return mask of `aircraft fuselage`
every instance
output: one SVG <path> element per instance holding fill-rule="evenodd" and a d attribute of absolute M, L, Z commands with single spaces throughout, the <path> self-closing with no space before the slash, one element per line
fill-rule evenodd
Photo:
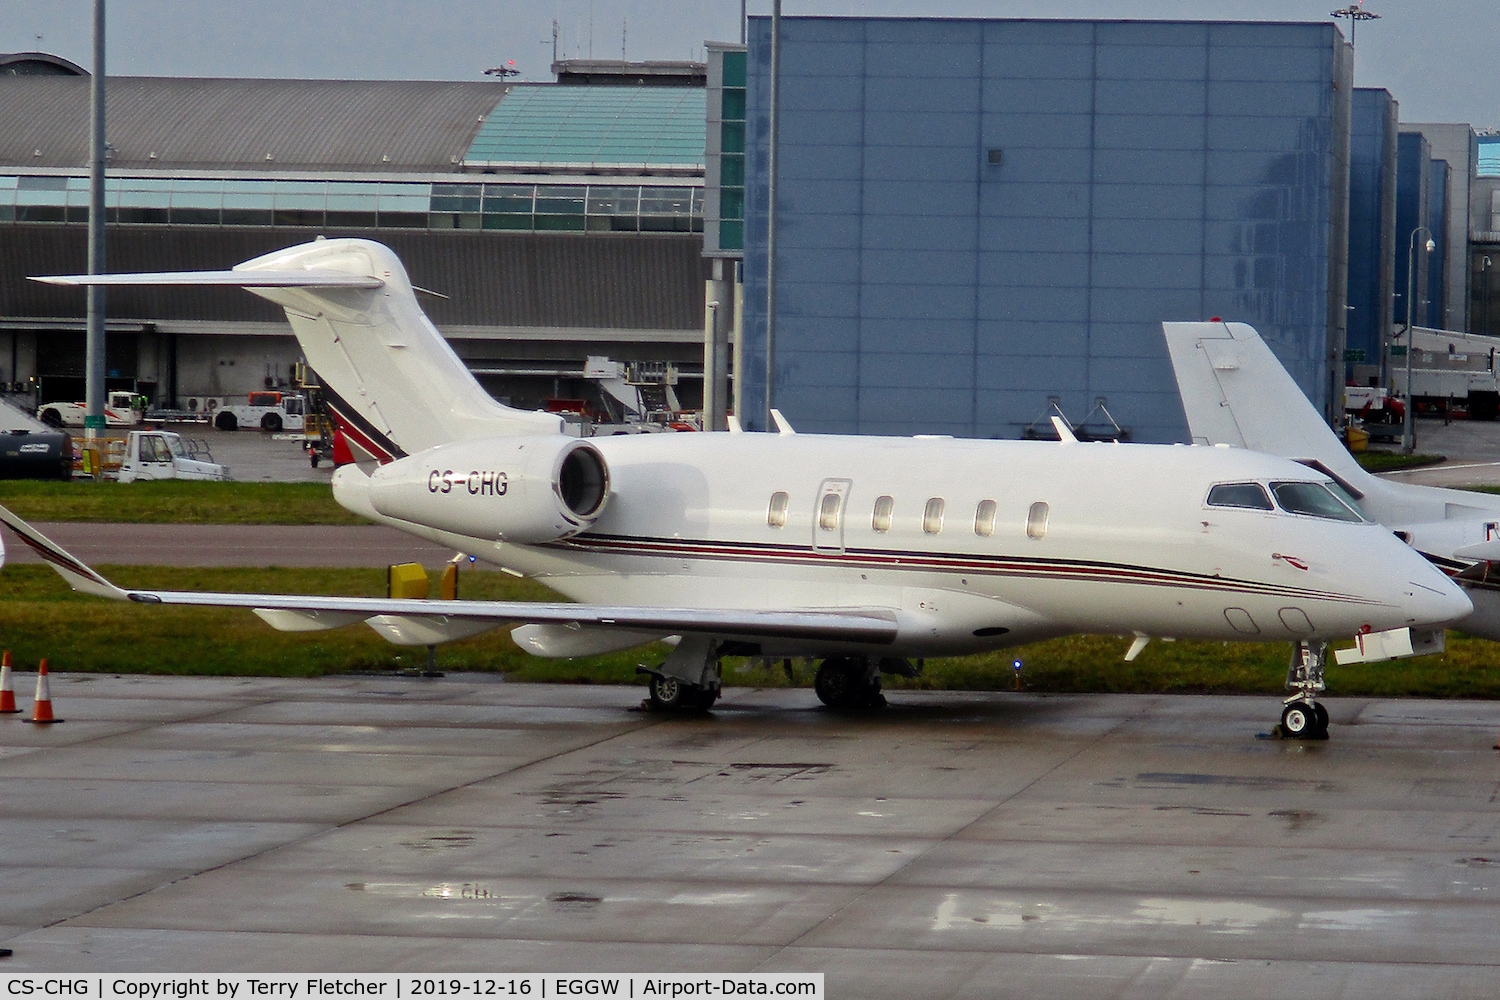
<path fill-rule="evenodd" d="M 1331 638 L 1439 620 L 1463 603 L 1419 556 L 1378 526 L 1285 512 L 1210 505 L 1207 494 L 1214 484 L 1321 480 L 1296 463 L 1236 450 L 1197 447 L 765 434 L 670 434 L 592 439 L 609 470 L 609 498 L 596 522 L 573 536 L 533 545 L 500 541 L 504 496 L 495 497 L 496 531 L 459 533 L 402 521 L 397 525 L 538 580 L 580 602 L 759 608 L 895 608 L 901 620 L 900 638 L 882 651 L 902 655 L 960 654 L 1076 632 L 1253 641 Z M 762 645 L 766 653 L 817 653 L 833 647 L 803 642 Z M 418 454 L 402 459 L 419 477 L 452 472 Z M 441 523 L 443 504 L 455 502 L 438 488 L 431 497 L 431 520 Z M 467 494 L 468 470 L 458 470 L 459 501 Z M 344 500 L 356 473 L 335 483 Z"/>

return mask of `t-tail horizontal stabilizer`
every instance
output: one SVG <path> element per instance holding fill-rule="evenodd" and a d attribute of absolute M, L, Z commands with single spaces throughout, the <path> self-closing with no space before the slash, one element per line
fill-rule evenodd
<path fill-rule="evenodd" d="M 326 403 L 348 437 L 379 461 L 390 461 L 451 441 L 492 437 L 562 433 L 562 419 L 554 414 L 516 410 L 499 403 L 485 391 L 422 310 L 401 260 L 385 245 L 360 239 L 318 240 L 245 261 L 231 270 L 145 274 L 76 275 L 33 278 L 44 283 L 83 286 L 237 286 L 282 306 L 309 366 L 319 375 Z"/>
<path fill-rule="evenodd" d="M 91 275 L 40 276 L 29 279 L 40 283 L 68 286 L 127 287 L 138 286 L 211 286 L 252 288 L 344 288 L 373 289 L 382 287 L 385 281 L 375 276 L 343 273 L 330 270 L 303 269 L 283 271 L 256 271 L 248 270 L 130 273 Z"/>
<path fill-rule="evenodd" d="M 246 608 L 280 630 L 307 631 L 364 621 L 394 644 L 427 645 L 459 639 L 507 624 L 544 624 L 623 629 L 653 638 L 691 634 L 737 639 L 794 639 L 889 646 L 898 636 L 898 617 L 893 610 L 882 608 L 802 610 L 611 606 L 563 603 L 404 599 L 203 592 L 132 590 L 118 587 L 1 505 L 0 519 L 77 591 L 140 604 Z"/>

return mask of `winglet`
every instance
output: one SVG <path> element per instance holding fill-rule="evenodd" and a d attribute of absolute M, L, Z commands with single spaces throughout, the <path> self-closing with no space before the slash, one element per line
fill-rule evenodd
<path fill-rule="evenodd" d="M 70 554 L 5 507 L 0 506 L 0 521 L 16 532 L 20 539 L 67 581 L 74 590 L 116 600 L 130 600 L 130 594 L 111 583 L 101 575 Z"/>
<path fill-rule="evenodd" d="M 1058 415 L 1053 415 L 1050 419 L 1059 437 L 1060 443 L 1066 444 L 1077 443 L 1077 438 L 1069 426 L 1064 418 Z"/>

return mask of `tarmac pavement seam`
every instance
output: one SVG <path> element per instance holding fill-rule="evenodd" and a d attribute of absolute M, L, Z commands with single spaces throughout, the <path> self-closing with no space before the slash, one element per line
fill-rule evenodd
<path fill-rule="evenodd" d="M 841 914 L 886 885 L 941 845 L 954 840 L 1057 772 L 1092 749 L 1094 745 L 1134 722 L 1141 716 L 1139 712 L 1118 721 L 1089 740 L 1083 741 L 1074 751 L 1043 770 L 1023 785 L 1000 798 L 981 814 L 940 837 L 932 838 L 924 850 L 917 852 L 882 878 L 868 885 L 858 894 L 826 915 L 816 924 L 806 929 L 794 939 L 785 944 L 756 967 L 756 972 L 789 950 L 804 947 L 802 942 L 821 928 L 838 919 Z"/>
<path fill-rule="evenodd" d="M 41 929 L 49 929 L 76 921 L 85 921 L 93 915 L 184 882 L 302 844 L 335 831 L 378 818 L 383 814 L 418 805 L 430 799 L 476 785 L 606 743 L 623 735 L 632 734 L 651 727 L 652 722 L 620 732 L 612 731 L 595 740 L 576 746 L 565 746 L 547 755 L 523 761 L 477 777 L 440 788 L 428 788 L 413 798 L 327 825 L 298 837 L 169 879 L 147 889 L 134 892 L 92 908 L 41 925 Z M 126 731 L 133 733 L 165 725 L 196 722 L 229 712 L 237 712 L 253 706 L 240 705 L 229 709 L 222 709 L 202 717 L 167 721 Z M 111 733 L 95 739 L 111 738 L 121 734 Z"/>
<path fill-rule="evenodd" d="M 156 720 L 150 723 L 122 730 L 107 731 L 79 742 L 66 744 L 67 750 L 133 733 L 143 732 L 164 726 L 184 722 L 200 722 L 226 713 L 242 711 L 246 706 L 242 703 L 227 708 L 221 707 L 199 716 L 167 720 Z M 145 895 L 176 883 L 197 873 L 190 872 L 160 883 L 155 886 L 129 894 L 120 898 L 41 924 L 40 929 L 49 929 L 87 916 L 130 899 Z M 276 699 L 262 699 L 260 703 L 264 704 Z M 44 751 L 48 749 L 62 749 L 41 747 L 36 749 Z M 255 853 L 261 854 L 264 850 Z"/>

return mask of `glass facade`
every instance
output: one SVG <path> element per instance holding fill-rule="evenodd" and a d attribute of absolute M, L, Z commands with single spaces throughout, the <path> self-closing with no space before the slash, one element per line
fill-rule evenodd
<path fill-rule="evenodd" d="M 187 226 L 281 226 L 347 229 L 484 229 L 538 231 L 580 231 L 700 232 L 703 227 L 703 192 L 700 186 L 585 185 L 261 179 L 106 177 L 106 210 L 109 223 Z M 89 197 L 88 176 L 0 175 L 0 222 L 87 222 Z"/>
<path fill-rule="evenodd" d="M 738 257 L 744 249 L 746 78 L 746 53 L 743 47 L 710 46 L 707 89 L 708 115 L 706 142 L 706 180 L 707 200 L 705 234 L 705 256 Z"/>
<path fill-rule="evenodd" d="M 548 85 L 513 85 L 479 129 L 464 158 L 466 167 L 506 166 L 611 165 L 702 168 L 704 158 L 705 98 L 703 89 L 673 87 L 570 86 Z"/>
<path fill-rule="evenodd" d="M 1443 291 L 1445 287 L 1447 236 L 1446 228 L 1449 187 L 1449 163 L 1440 159 L 1431 159 L 1429 163 L 1428 200 L 1429 226 L 1438 249 L 1430 257 L 1427 283 L 1429 290 L 1424 326 L 1435 329 L 1453 329 L 1457 326 L 1448 322 Z"/>
<path fill-rule="evenodd" d="M 774 401 L 800 430 L 1016 438 L 1055 398 L 1077 420 L 1100 398 L 1137 441 L 1185 440 L 1187 430 L 1159 323 L 1221 316 L 1255 324 L 1320 409 L 1329 395 L 1330 315 L 1343 316 L 1347 130 L 1352 75 L 1341 38 L 1331 25 L 783 18 Z M 764 427 L 767 386 L 759 359 L 765 351 L 769 18 L 751 20 L 747 73 L 745 424 Z"/>
<path fill-rule="evenodd" d="M 1415 297 L 1413 315 L 1416 325 L 1425 325 L 1429 269 L 1432 256 L 1424 249 L 1427 237 L 1417 233 L 1420 228 L 1431 229 L 1429 215 L 1430 145 L 1424 135 L 1417 132 L 1401 132 L 1398 137 L 1398 156 L 1396 198 L 1395 258 L 1394 263 L 1395 280 L 1393 322 L 1399 328 L 1404 328 L 1407 322 L 1408 303 L 1409 263 L 1414 259 L 1416 272 L 1412 285 Z M 1414 256 L 1412 250 L 1412 239 L 1416 240 Z"/>
<path fill-rule="evenodd" d="M 1382 348 L 1390 336 L 1394 273 L 1393 269 L 1397 112 L 1397 104 L 1387 90 L 1362 88 L 1354 92 L 1351 125 L 1346 364 L 1380 364 Z"/>
<path fill-rule="evenodd" d="M 1478 150 L 1477 168 L 1476 175 L 1480 177 L 1500 177 L 1500 135 L 1488 135 L 1478 137 L 1477 142 Z"/>

